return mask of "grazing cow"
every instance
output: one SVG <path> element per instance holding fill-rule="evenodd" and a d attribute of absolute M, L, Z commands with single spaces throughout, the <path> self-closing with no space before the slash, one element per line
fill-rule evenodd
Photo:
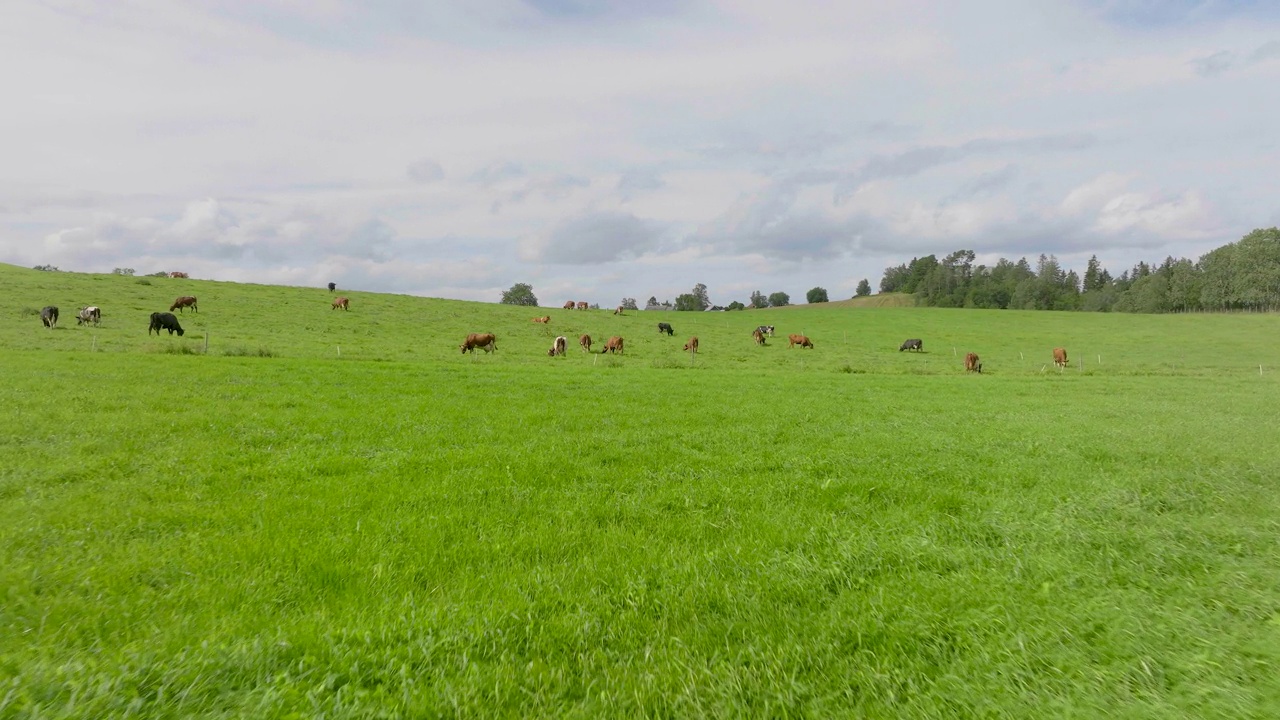
<path fill-rule="evenodd" d="M 765 333 L 758 328 L 754 330 L 752 336 L 757 345 L 766 346 Z"/>
<path fill-rule="evenodd" d="M 550 316 L 543 316 L 541 317 L 533 318 L 530 322 L 544 324 L 549 324 Z"/>
<path fill-rule="evenodd" d="M 188 273 L 182 272 L 174 271 L 169 273 L 169 278 L 177 278 L 184 279 L 189 277 Z"/>
<path fill-rule="evenodd" d="M 789 348 L 799 345 L 803 348 L 813 348 L 813 344 L 807 336 L 799 334 L 791 334 L 788 336 L 789 342 Z"/>
<path fill-rule="evenodd" d="M 762 333 L 770 337 L 774 337 L 774 326 L 770 325 L 761 325 L 763 326 L 758 326 L 757 330 Z"/>
<path fill-rule="evenodd" d="M 567 346 L 567 339 L 563 336 L 558 336 L 554 341 L 552 347 L 548 350 L 548 355 L 552 357 L 565 355 Z"/>
<path fill-rule="evenodd" d="M 580 346 L 583 350 L 589 353 L 591 348 L 592 342 L 591 336 L 588 334 L 581 335 L 579 340 Z"/>
<path fill-rule="evenodd" d="M 619 336 L 612 336 L 607 342 L 601 354 L 605 354 L 612 352 L 616 354 L 621 354 L 625 351 L 623 347 L 624 343 L 623 338 Z"/>
<path fill-rule="evenodd" d="M 198 312 L 197 301 L 196 297 L 192 296 L 182 296 L 175 299 L 169 310 L 171 312 L 176 309 L 183 312 L 186 307 L 191 307 L 193 310 Z"/>
<path fill-rule="evenodd" d="M 55 306 L 45 306 L 41 311 L 41 319 L 44 326 L 51 329 L 55 328 L 59 317 L 59 309 Z"/>
<path fill-rule="evenodd" d="M 922 340 L 918 339 L 908 339 L 902 343 L 899 350 L 902 351 L 909 350 L 922 351 Z"/>
<path fill-rule="evenodd" d="M 669 323 L 663 322 L 659 322 L 657 325 L 658 331 L 660 334 L 664 332 L 670 336 L 673 335 L 673 331 L 672 327 Z"/>
<path fill-rule="evenodd" d="M 349 311 L 349 299 L 346 297 L 336 297 L 331 304 L 331 310 L 340 308 L 345 311 Z"/>
<path fill-rule="evenodd" d="M 689 340 L 684 347 L 684 351 L 688 351 L 697 354 L 699 345 L 699 340 L 697 336 L 692 336 Z"/>
<path fill-rule="evenodd" d="M 576 303 L 577 310 L 589 310 L 589 303 L 584 301 L 580 301 Z"/>
<path fill-rule="evenodd" d="M 77 325 L 87 324 L 91 322 L 96 326 L 100 324 L 101 314 L 100 308 L 96 306 L 87 306 L 79 310 L 77 317 Z"/>
<path fill-rule="evenodd" d="M 496 336 L 491 333 L 472 333 L 468 334 L 464 342 L 460 347 L 462 353 L 473 352 L 478 347 L 487 353 L 491 351 L 496 352 Z"/>
<path fill-rule="evenodd" d="M 965 368 L 966 372 L 976 372 L 981 374 L 982 370 L 982 365 L 979 360 L 979 356 L 972 352 L 966 353 L 965 362 Z"/>
<path fill-rule="evenodd" d="M 150 335 L 153 329 L 158 336 L 161 330 L 167 330 L 171 336 L 175 331 L 180 337 L 184 335 L 184 331 L 181 327 L 176 317 L 171 313 L 167 313 L 153 312 L 150 316 L 150 323 L 148 333 Z"/>
<path fill-rule="evenodd" d="M 1054 365 L 1060 368 L 1065 368 L 1068 364 L 1067 352 L 1066 352 L 1065 348 L 1053 348 Z"/>
<path fill-rule="evenodd" d="M 563 305 L 563 309 L 569 310 L 573 310 L 576 305 L 575 301 L 570 300 Z"/>
<path fill-rule="evenodd" d="M 623 314 L 624 308 L 624 306 L 619 305 L 613 314 L 615 315 L 619 315 Z"/>
<path fill-rule="evenodd" d="M 327 287 L 330 292 L 336 291 L 336 283 L 332 282 L 329 282 Z"/>

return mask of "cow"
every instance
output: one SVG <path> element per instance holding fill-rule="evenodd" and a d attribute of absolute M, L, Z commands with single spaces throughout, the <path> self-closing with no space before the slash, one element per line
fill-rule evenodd
<path fill-rule="evenodd" d="M 101 314 L 100 308 L 96 306 L 87 306 L 79 310 L 77 316 L 77 325 L 87 324 L 91 322 L 96 326 L 100 324 Z"/>
<path fill-rule="evenodd" d="M 902 351 L 909 350 L 922 351 L 922 340 L 918 339 L 906 339 L 899 348 L 900 353 Z"/>
<path fill-rule="evenodd" d="M 154 312 L 150 315 L 149 336 L 153 330 L 158 336 L 161 330 L 167 330 L 171 336 L 176 330 L 179 337 L 184 336 L 184 331 L 181 327 L 176 317 L 171 313 L 166 313 Z"/>
<path fill-rule="evenodd" d="M 176 309 L 184 312 L 185 307 L 191 307 L 193 310 L 198 312 L 197 301 L 196 297 L 192 296 L 182 296 L 175 299 L 169 310 L 171 312 Z"/>
<path fill-rule="evenodd" d="M 673 330 L 672 326 L 668 323 L 664 322 L 659 322 L 657 325 L 658 332 L 660 334 L 664 332 L 670 336 L 673 335 Z"/>
<path fill-rule="evenodd" d="M 758 328 L 754 330 L 752 336 L 757 345 L 766 346 L 765 333 Z"/>
<path fill-rule="evenodd" d="M 756 329 L 760 332 L 770 337 L 774 337 L 775 331 L 774 326 L 770 325 L 761 325 Z"/>
<path fill-rule="evenodd" d="M 573 310 L 576 305 L 575 301 L 570 300 L 563 305 L 563 309 L 568 310 Z"/>
<path fill-rule="evenodd" d="M 550 316 L 541 316 L 543 317 L 538 317 L 531 319 L 531 322 L 536 323 L 545 324 L 549 324 Z"/>
<path fill-rule="evenodd" d="M 612 336 L 607 342 L 601 354 L 605 354 L 612 352 L 616 354 L 621 354 L 625 351 L 623 347 L 624 343 L 623 338 L 619 336 Z"/>
<path fill-rule="evenodd" d="M 55 306 L 45 306 L 40 313 L 42 322 L 45 327 L 51 329 L 55 329 L 59 316 L 59 309 Z"/>
<path fill-rule="evenodd" d="M 684 347 L 684 351 L 688 351 L 697 354 L 699 345 L 699 340 L 697 336 L 692 336 L 689 340 Z"/>
<path fill-rule="evenodd" d="M 349 298 L 345 297 L 338 297 L 333 299 L 330 310 L 342 308 L 345 312 L 349 310 Z"/>
<path fill-rule="evenodd" d="M 336 283 L 332 282 L 329 282 L 327 286 L 329 291 L 332 292 L 336 291 Z"/>
<path fill-rule="evenodd" d="M 624 308 L 624 306 L 619 305 L 613 314 L 615 315 L 619 315 L 623 314 Z"/>
<path fill-rule="evenodd" d="M 565 356 L 567 345 L 567 339 L 563 336 L 558 336 L 554 341 L 552 346 L 548 351 L 548 355 L 552 357 L 559 355 L 560 356 Z"/>
<path fill-rule="evenodd" d="M 577 310 L 589 310 L 589 303 L 584 301 L 578 301 L 576 305 Z"/>
<path fill-rule="evenodd" d="M 468 334 L 464 342 L 460 347 L 462 353 L 473 352 L 478 347 L 487 353 L 491 351 L 496 352 L 496 336 L 491 333 L 472 333 Z"/>
<path fill-rule="evenodd" d="M 189 277 L 188 273 L 176 271 L 169 272 L 169 278 L 185 279 Z"/>
<path fill-rule="evenodd" d="M 789 342 L 789 348 L 799 345 L 803 348 L 813 348 L 813 344 L 807 336 L 799 334 L 791 334 L 788 336 Z"/>
<path fill-rule="evenodd" d="M 1060 368 L 1065 368 L 1068 364 L 1067 351 L 1063 348 L 1053 348 L 1054 365 Z"/>
<path fill-rule="evenodd" d="M 581 335 L 579 340 L 580 346 L 583 350 L 589 353 L 591 348 L 592 342 L 592 337 L 588 334 Z"/>
<path fill-rule="evenodd" d="M 982 365 L 979 360 L 979 356 L 972 352 L 968 352 L 965 357 L 965 368 L 966 372 L 976 372 L 981 374 L 982 370 Z"/>

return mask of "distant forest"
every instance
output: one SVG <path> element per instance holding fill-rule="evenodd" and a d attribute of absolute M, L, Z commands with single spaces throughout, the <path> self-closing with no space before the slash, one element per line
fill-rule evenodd
<path fill-rule="evenodd" d="M 880 292 L 914 293 L 918 305 L 950 307 L 1153 313 L 1208 311 L 1255 311 L 1280 310 L 1280 228 L 1254 230 L 1240 240 L 1215 249 L 1194 262 L 1188 259 L 1167 257 L 1161 264 L 1142 262 L 1114 277 L 1092 256 L 1082 278 L 1073 270 L 1065 270 L 1053 255 L 1040 255 L 1034 267 L 1024 257 L 1016 262 L 1001 258 L 994 266 L 972 265 L 976 254 L 971 250 L 958 250 L 939 260 L 933 255 L 913 259 L 910 263 L 887 268 L 880 283 Z"/>

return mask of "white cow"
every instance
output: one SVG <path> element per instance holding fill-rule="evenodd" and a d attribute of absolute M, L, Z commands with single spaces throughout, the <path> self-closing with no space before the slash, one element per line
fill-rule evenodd
<path fill-rule="evenodd" d="M 553 345 L 548 351 L 548 355 L 553 357 L 558 355 L 565 356 L 567 345 L 567 339 L 563 336 L 559 336 L 555 338 Z"/>
<path fill-rule="evenodd" d="M 101 314 L 100 308 L 96 306 L 87 306 L 79 310 L 77 318 L 77 325 L 87 324 L 91 322 L 96 326 L 100 324 Z"/>

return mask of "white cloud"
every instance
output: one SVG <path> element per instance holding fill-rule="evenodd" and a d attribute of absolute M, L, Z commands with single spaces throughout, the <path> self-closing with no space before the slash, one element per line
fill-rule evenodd
<path fill-rule="evenodd" d="M 462 5 L 279 0 L 265 2 L 15 0 L 0 5 L 0 82 L 14 111 L 0 117 L 0 261 L 89 269 L 195 267 L 204 277 L 308 283 L 366 283 L 368 288 L 493 299 L 515 281 L 532 281 L 560 295 L 672 296 L 693 286 L 782 289 L 797 297 L 814 284 L 837 289 L 916 254 L 970 247 L 982 253 L 1098 253 L 1122 263 L 1174 251 L 1198 254 L 1275 219 L 1277 188 L 1265 160 L 1273 155 L 1280 21 L 1273 12 L 1148 14 L 1073 2 L 826 2 L 584 3 L 487 1 Z M 579 280 L 585 264 L 617 281 Z"/>

